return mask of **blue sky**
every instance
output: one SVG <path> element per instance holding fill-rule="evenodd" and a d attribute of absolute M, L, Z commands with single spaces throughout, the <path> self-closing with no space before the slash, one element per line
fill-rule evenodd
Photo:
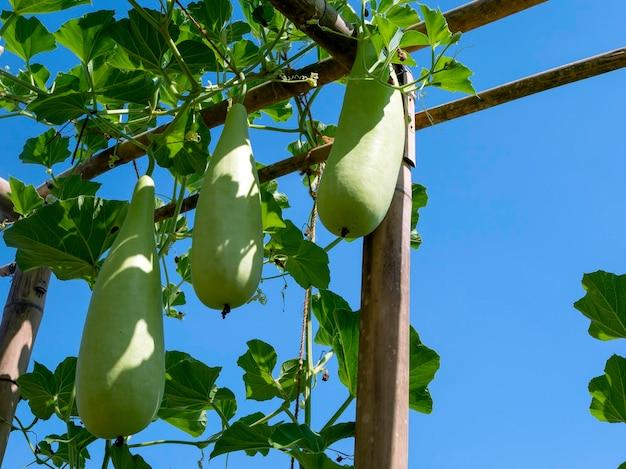
<path fill-rule="evenodd" d="M 600 342 L 587 335 L 588 321 L 571 306 L 582 295 L 581 274 L 599 269 L 626 273 L 626 183 L 626 144 L 623 135 L 626 118 L 626 71 L 620 70 L 418 132 L 415 180 L 428 188 L 429 205 L 422 211 L 418 228 L 425 242 L 412 256 L 411 319 L 425 343 L 441 355 L 441 368 L 430 388 L 435 405 L 432 415 L 410 414 L 410 469 L 615 468 L 626 459 L 626 426 L 598 422 L 588 413 L 587 381 L 601 373 L 610 354 L 626 354 L 626 347 L 620 341 Z M 617 0 L 604 1 L 601 8 L 583 0 L 555 0 L 463 36 L 459 58 L 474 70 L 477 91 L 578 59 L 624 46 L 625 2 Z M 263 283 L 269 298 L 267 306 L 251 305 L 237 310 L 223 322 L 216 312 L 205 309 L 188 289 L 185 321 L 166 320 L 166 347 L 172 350 L 183 350 L 213 366 L 224 366 L 218 383 L 237 393 L 240 415 L 272 406 L 246 402 L 237 357 L 244 353 L 246 341 L 256 337 L 275 345 L 281 361 L 297 355 L 303 291 L 290 282 L 282 304 L 280 279 Z M 90 292 L 83 281 L 61 282 L 55 279 L 50 287 L 45 315 L 32 358 L 52 368 L 67 355 L 76 355 Z M 24 119 L 0 121 L 4 157 L 0 172 L 37 185 L 45 176 L 40 168 L 21 164 L 18 159 L 24 140 L 40 131 Z M 358 309 L 361 242 L 340 245 L 331 252 L 332 288 Z M 140 452 L 154 468 L 193 468 L 201 453 L 185 446 L 153 447 Z M 330 382 L 320 384 L 314 396 L 314 426 L 323 424 L 347 395 L 332 366 Z M 257 160 L 267 164 L 287 156 L 288 136 L 253 130 L 252 139 Z M 289 195 L 293 207 L 284 214 L 300 227 L 309 209 L 306 192 L 296 174 L 281 179 L 280 188 Z M 129 165 L 102 177 L 101 197 L 128 199 L 134 174 Z M 343 87 L 330 84 L 314 109 L 316 117 L 330 123 L 337 122 Z M 288 467 L 288 458 L 278 453 L 262 459 L 232 454 L 227 464 L 230 469 Z M 12 435 L 4 465 L 9 469 L 25 467 L 33 458 L 20 435 Z M 181 431 L 159 422 L 135 437 L 134 442 L 165 438 L 187 438 Z M 418 106 L 428 107 L 459 96 L 431 91 Z M 63 430 L 57 426 L 44 424 L 37 428 L 37 437 Z M 15 253 L 0 244 L 0 264 L 10 261 Z M 458 1 L 426 2 L 445 10 L 462 4 Z M 100 448 L 93 448 L 91 467 L 100 467 Z M 157 178 L 158 192 L 170 193 L 166 178 Z M 13 56 L 0 55 L 0 65 L 17 66 Z M 8 294 L 10 279 L 0 279 L 0 297 Z M 222 456 L 203 467 L 227 467 Z M 321 228 L 318 242 L 323 245 L 333 238 Z M 111 2 L 95 2 L 96 8 L 111 8 Z M 28 409 L 22 404 L 19 414 L 27 419 Z M 173 253 L 184 252 L 187 246 L 181 243 Z M 217 418 L 211 415 L 210 426 L 217 428 Z M 51 16 L 51 31 L 60 24 Z M 349 444 L 336 447 L 349 452 Z"/>

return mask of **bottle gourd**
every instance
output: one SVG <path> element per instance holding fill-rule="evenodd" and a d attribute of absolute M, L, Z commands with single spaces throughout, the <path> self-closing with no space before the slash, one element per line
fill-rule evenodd
<path fill-rule="evenodd" d="M 235 103 L 228 112 L 223 130 L 205 174 L 196 209 L 191 252 L 191 270 L 193 287 L 200 300 L 210 308 L 221 310 L 224 317 L 230 310 L 247 302 L 257 289 L 261 276 L 263 256 L 263 234 L 259 183 L 248 135 L 247 111 L 243 105 Z"/>
<path fill-rule="evenodd" d="M 319 186 L 317 199 L 320 219 L 328 230 L 339 236 L 353 238 L 369 234 L 381 223 L 391 203 L 402 160 L 405 142 L 405 116 L 401 92 L 372 79 L 366 79 L 366 66 L 372 66 L 376 58 L 372 46 L 367 39 L 359 38 L 356 58 L 349 77 L 334 142 Z"/>
<path fill-rule="evenodd" d="M 95 282 L 80 346 L 76 376 L 76 400 L 79 416 L 92 435 L 107 439 L 134 434 L 148 425 L 158 411 L 164 390 L 165 366 L 160 276 L 154 234 L 154 183 L 150 177 L 144 175 L 137 182 L 126 217 Z"/>

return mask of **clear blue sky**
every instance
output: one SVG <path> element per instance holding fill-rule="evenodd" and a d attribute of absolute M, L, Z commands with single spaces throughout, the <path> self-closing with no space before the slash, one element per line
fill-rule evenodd
<path fill-rule="evenodd" d="M 430 388 L 435 403 L 432 415 L 410 414 L 410 469 L 578 469 L 613 469 L 626 459 L 626 425 L 600 423 L 589 414 L 588 380 L 602 373 L 606 359 L 613 353 L 626 354 L 622 341 L 600 342 L 587 335 L 588 321 L 571 306 L 582 295 L 581 274 L 599 269 L 626 273 L 626 183 L 626 140 L 626 71 L 619 71 L 527 98 L 417 133 L 418 164 L 413 178 L 427 187 L 430 200 L 418 227 L 425 243 L 412 255 L 411 318 L 423 341 L 441 354 L 441 368 Z M 463 36 L 460 59 L 474 70 L 477 90 L 625 45 L 626 3 L 621 0 L 601 2 L 555 0 Z M 264 283 L 270 301 L 266 306 L 250 305 L 234 312 L 225 320 L 198 304 L 189 288 L 185 321 L 166 320 L 166 348 L 186 351 L 210 365 L 224 367 L 218 384 L 235 390 L 241 415 L 263 406 L 246 402 L 237 357 L 245 351 L 245 342 L 256 337 L 274 344 L 282 361 L 297 355 L 302 291 L 291 283 L 282 304 L 280 279 Z M 67 355 L 76 355 L 90 291 L 82 281 L 62 282 L 52 280 L 46 310 L 33 358 L 52 368 Z M 0 173 L 38 184 L 45 176 L 40 168 L 20 164 L 17 157 L 25 139 L 38 132 L 27 120 L 0 121 L 3 155 Z M 337 246 L 332 252 L 332 288 L 358 309 L 361 242 Z M 154 468 L 194 468 L 200 453 L 193 448 L 172 446 L 147 449 L 141 453 Z M 323 423 L 347 395 L 332 367 L 330 382 L 318 386 L 314 424 Z M 257 160 L 268 164 L 286 156 L 287 137 L 255 131 L 251 134 Z M 309 206 L 304 188 L 293 174 L 279 182 L 293 203 L 285 215 L 301 225 Z M 128 198 L 134 174 L 128 165 L 98 180 L 106 182 L 99 195 L 112 198 Z M 229 469 L 289 467 L 287 458 L 280 454 L 253 459 L 233 454 L 228 461 Z M 314 110 L 322 121 L 337 121 L 342 87 L 330 85 Z M 12 437 L 3 468 L 22 468 L 33 459 L 20 434 Z M 159 422 L 133 439 L 186 438 L 181 431 Z M 445 93 L 430 93 L 418 106 L 427 107 L 456 97 Z M 0 264 L 12 260 L 14 252 L 0 244 Z M 461 1 L 426 2 L 447 11 Z M 36 432 L 39 438 L 61 427 L 43 424 Z M 10 279 L 0 279 L 0 297 L 8 294 Z M 16 65 L 15 59 L 7 54 L 0 56 L 0 65 Z M 92 450 L 93 462 L 87 467 L 99 467 L 100 448 Z M 226 467 L 222 456 L 203 467 Z M 164 178 L 157 181 L 159 192 L 170 193 Z M 59 17 L 49 17 L 50 30 L 57 29 Z M 320 245 L 332 238 L 320 229 Z M 110 2 L 95 2 L 96 8 L 111 8 Z M 211 428 L 218 427 L 217 419 L 211 415 Z M 29 415 L 22 404 L 19 415 Z M 345 443 L 337 448 L 350 451 Z M 184 244 L 173 249 L 184 252 Z"/>

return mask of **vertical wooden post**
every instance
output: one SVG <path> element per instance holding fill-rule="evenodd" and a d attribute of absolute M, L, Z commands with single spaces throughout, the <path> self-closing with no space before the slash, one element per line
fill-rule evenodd
<path fill-rule="evenodd" d="M 415 160 L 414 129 L 414 103 L 412 95 L 405 98 L 405 109 L 410 119 L 407 126 L 404 163 L 401 168 L 391 206 L 381 225 L 364 239 L 363 252 L 360 335 L 357 391 L 355 469 L 406 469 L 408 464 L 409 316 L 410 281 L 410 225 L 412 201 L 411 172 Z M 412 81 L 411 76 L 406 70 L 401 76 L 403 84 Z"/>
<path fill-rule="evenodd" d="M 4 456 L 15 411 L 19 398 L 19 388 L 16 382 L 17 378 L 25 372 L 29 363 L 33 346 L 42 317 L 46 294 L 50 277 L 50 269 L 42 268 L 27 272 L 22 272 L 16 268 L 0 325 L 0 467 Z M 0 203 L 0 221 L 13 218 L 14 214 L 9 213 Z M 0 179 L 0 199 L 8 192 L 8 185 L 5 180 Z"/>

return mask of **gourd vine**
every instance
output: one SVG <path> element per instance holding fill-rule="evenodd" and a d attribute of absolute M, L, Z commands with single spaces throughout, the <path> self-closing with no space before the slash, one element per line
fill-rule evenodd
<path fill-rule="evenodd" d="M 183 445 L 199 450 L 198 463 L 239 451 L 254 457 L 280 451 L 306 469 L 348 467 L 352 453 L 337 448 L 337 443 L 354 437 L 354 422 L 344 417 L 355 397 L 358 354 L 359 312 L 329 286 L 332 275 L 329 259 L 335 247 L 372 232 L 386 214 L 402 158 L 406 122 L 401 93 L 424 93 L 429 86 L 452 92 L 473 93 L 470 69 L 446 53 L 459 42 L 460 35 L 451 33 L 441 11 L 402 0 L 363 1 L 359 6 L 344 0 L 328 1 L 356 31 L 355 37 L 340 37 L 358 44 L 356 63 L 345 81 L 347 91 L 337 126 L 314 118 L 325 93 L 317 73 L 297 74 L 292 67 L 324 60 L 329 55 L 266 0 L 218 0 L 141 2 L 129 0 L 131 10 L 95 10 L 84 0 L 34 1 L 12 0 L 12 10 L 3 12 L 1 33 L 6 53 L 21 64 L 16 69 L 0 69 L 0 118 L 27 118 L 42 132 L 26 140 L 19 160 L 42 167 L 41 178 L 50 180 L 44 192 L 12 176 L 8 198 L 18 219 L 2 221 L 5 245 L 16 249 L 16 265 L 23 271 L 47 266 L 61 281 L 86 281 L 93 290 L 80 350 L 73 350 L 53 369 L 38 363 L 18 380 L 21 396 L 33 415 L 32 423 L 8 422 L 32 450 L 34 463 L 50 467 L 147 468 L 141 449 L 158 445 Z M 180 321 L 190 314 L 245 314 L 248 302 L 264 304 L 269 317 L 282 301 L 264 292 L 269 282 L 297 288 L 303 300 L 301 329 L 293 331 L 293 357 L 279 364 L 275 346 L 258 339 L 250 340 L 236 363 L 242 370 L 246 400 L 259 403 L 258 410 L 246 416 L 237 411 L 242 392 L 222 385 L 221 367 L 211 366 L 183 351 L 169 350 L 161 332 L 163 316 Z M 290 208 L 290 196 L 280 191 L 277 180 L 260 180 L 256 173 L 279 156 L 255 153 L 255 138 L 260 134 L 297 137 L 286 146 L 291 155 L 303 155 L 320 146 L 334 142 L 327 163 L 310 164 L 300 175 L 309 199 L 306 206 Z M 420 342 L 418 332 L 411 328 L 409 407 L 427 414 L 433 408 L 428 386 L 439 366 L 438 354 Z M 130 170 L 137 180 L 132 204 L 99 196 L 115 183 L 82 178 L 81 168 L 104 151 L 111 174 Z M 253 90 L 266 86 L 306 85 L 293 99 L 279 101 L 252 112 L 245 107 Z M 346 395 L 338 409 L 329 409 L 313 397 L 320 383 L 328 380 L 335 369 Z M 155 418 L 177 428 L 186 437 L 138 442 L 134 436 Z M 411 246 L 417 249 L 422 241 L 416 230 L 419 209 L 427 204 L 426 188 L 414 183 Z M 228 108 L 225 127 L 212 133 L 205 112 L 220 106 Z M 423 66 L 412 83 L 398 83 L 395 70 L 419 65 Z M 336 237 L 325 246 L 315 243 L 319 220 Z M 34 433 L 42 421 L 52 420 L 60 430 L 42 438 Z M 194 294 L 208 307 L 184 312 L 190 294 Z M 153 230 L 153 212 L 168 205 L 171 216 L 157 219 Z M 432 52 L 418 59 L 406 50 L 426 46 Z M 119 154 L 120 145 L 133 145 L 134 157 Z M 196 195 L 198 204 L 191 220 L 187 201 Z M 322 425 L 314 427 L 313 414 L 330 415 Z M 118 187 L 116 193 L 130 200 L 131 187 Z M 64 21 L 54 32 L 46 15 Z M 299 227 L 297 211 L 309 214 Z M 90 460 L 95 447 L 103 461 Z M 74 65 L 65 70 L 57 64 L 69 61 Z M 414 28 L 423 21 L 425 33 Z M 140 151 L 148 157 L 136 163 Z"/>

